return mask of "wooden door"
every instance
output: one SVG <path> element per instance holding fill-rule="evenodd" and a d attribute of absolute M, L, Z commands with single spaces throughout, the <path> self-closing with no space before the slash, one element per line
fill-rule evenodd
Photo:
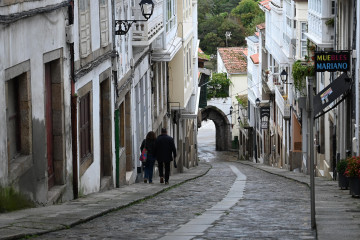
<path fill-rule="evenodd" d="M 52 101 L 51 80 L 51 68 L 49 63 L 45 65 L 45 95 L 46 93 L 45 99 L 46 103 L 45 104 L 46 110 L 45 108 L 46 114 L 46 124 L 47 146 L 47 152 L 48 170 L 47 168 L 48 174 L 48 189 L 55 185 L 54 184 L 55 177 L 54 174 L 53 151 L 53 138 L 52 109 Z"/>

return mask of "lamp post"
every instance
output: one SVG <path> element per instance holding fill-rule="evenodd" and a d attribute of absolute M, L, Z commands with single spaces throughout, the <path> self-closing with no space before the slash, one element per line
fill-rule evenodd
<path fill-rule="evenodd" d="M 115 35 L 123 35 L 127 34 L 132 24 L 138 22 L 146 22 L 152 16 L 154 8 L 154 4 L 152 0 L 141 0 L 141 2 L 139 3 L 143 17 L 146 19 L 144 20 L 115 20 Z"/>
<path fill-rule="evenodd" d="M 280 75 L 281 79 L 283 83 L 284 84 L 288 84 L 286 83 L 288 78 L 288 74 L 285 69 L 283 69 Z"/>
<path fill-rule="evenodd" d="M 255 160 L 256 164 L 258 162 L 257 159 L 257 110 L 260 105 L 260 100 L 258 97 L 255 101 L 256 108 L 255 109 L 255 120 L 254 118 L 255 122 L 255 145 L 254 143 L 255 149 Z"/>
<path fill-rule="evenodd" d="M 310 165 L 310 190 L 311 212 L 311 225 L 312 229 L 315 229 L 316 225 L 315 220 L 315 181 L 314 176 L 315 178 L 314 167 L 314 146 L 313 142 L 312 142 L 314 138 L 313 127 L 314 122 L 313 109 L 313 79 L 312 77 L 308 77 L 308 102 L 307 107 L 308 113 L 309 129 L 308 134 L 310 135 L 308 139 L 309 139 L 310 145 L 309 143 Z"/>
<path fill-rule="evenodd" d="M 284 165 L 288 164 L 287 163 L 287 129 L 288 131 L 287 126 L 287 121 L 284 116 L 285 124 L 285 148 L 284 161 Z M 285 69 L 283 69 L 280 75 L 281 80 L 284 85 L 287 84 L 288 74 Z M 286 86 L 286 97 L 288 97 L 288 93 L 287 88 Z M 287 99 L 286 100 L 287 102 Z M 285 117 L 285 114 L 284 115 Z"/>
<path fill-rule="evenodd" d="M 239 111 L 239 115 L 237 119 L 238 120 L 239 128 L 238 144 L 238 158 L 240 161 L 240 137 L 241 133 L 240 124 L 241 120 L 240 116 L 240 112 Z"/>

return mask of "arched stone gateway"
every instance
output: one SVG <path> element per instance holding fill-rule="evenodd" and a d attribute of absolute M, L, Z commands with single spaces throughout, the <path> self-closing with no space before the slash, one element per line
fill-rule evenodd
<path fill-rule="evenodd" d="M 231 134 L 230 130 L 231 126 L 227 117 L 220 109 L 214 106 L 207 106 L 201 110 L 201 114 L 199 123 L 201 124 L 201 122 L 208 119 L 213 121 L 215 125 L 216 129 L 216 151 L 225 151 L 230 149 L 231 145 Z"/>

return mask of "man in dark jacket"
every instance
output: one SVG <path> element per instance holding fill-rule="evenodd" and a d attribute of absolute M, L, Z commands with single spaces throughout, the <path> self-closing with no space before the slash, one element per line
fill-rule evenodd
<path fill-rule="evenodd" d="M 163 170 L 165 166 L 165 184 L 168 184 L 169 182 L 170 164 L 173 159 L 172 157 L 174 157 L 174 166 L 176 169 L 176 150 L 173 138 L 167 135 L 167 131 L 166 128 L 162 128 L 161 131 L 161 135 L 158 136 L 155 143 L 156 149 L 156 158 L 158 162 L 160 181 L 160 183 L 164 183 L 164 177 Z"/>

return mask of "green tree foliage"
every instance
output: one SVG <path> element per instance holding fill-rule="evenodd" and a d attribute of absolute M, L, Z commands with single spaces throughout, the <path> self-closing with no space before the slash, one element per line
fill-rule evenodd
<path fill-rule="evenodd" d="M 246 34 L 251 34 L 254 32 L 256 25 L 261 23 L 265 21 L 264 13 L 262 11 L 259 7 L 257 1 L 251 0 L 242 0 L 231 12 L 232 15 L 238 18 L 246 30 Z"/>
<path fill-rule="evenodd" d="M 226 42 L 225 33 L 229 31 L 232 33 L 231 37 L 228 41 L 228 46 L 241 46 L 245 44 L 245 38 L 243 34 L 244 30 L 241 25 L 238 24 L 234 18 L 230 18 L 227 13 L 211 17 L 209 20 L 199 24 L 199 38 L 201 39 L 200 44 L 201 49 L 205 52 L 209 54 L 216 54 L 217 47 L 226 47 Z"/>
<path fill-rule="evenodd" d="M 208 52 L 213 54 L 216 53 L 217 47 L 222 46 L 223 46 L 222 40 L 216 33 L 210 32 L 207 34 L 206 34 L 203 40 L 204 43 L 206 43 L 206 45 L 201 44 L 200 47 L 204 50 L 202 51 Z"/>
<path fill-rule="evenodd" d="M 204 52 L 210 55 L 212 54 L 216 54 L 217 47 L 226 47 L 226 41 L 225 32 L 231 32 L 231 37 L 227 42 L 227 47 L 244 46 L 245 42 L 245 37 L 253 34 L 255 30 L 256 25 L 264 22 L 264 14 L 258 6 L 258 1 L 254 0 L 241 0 L 239 4 L 239 0 L 198 0 L 198 33 L 200 41 L 200 46 Z"/>
<path fill-rule="evenodd" d="M 226 73 L 213 73 L 211 78 L 207 85 L 208 90 L 207 95 L 207 99 L 216 98 L 224 98 L 229 97 L 229 87 L 231 83 L 230 79 L 228 79 Z"/>

